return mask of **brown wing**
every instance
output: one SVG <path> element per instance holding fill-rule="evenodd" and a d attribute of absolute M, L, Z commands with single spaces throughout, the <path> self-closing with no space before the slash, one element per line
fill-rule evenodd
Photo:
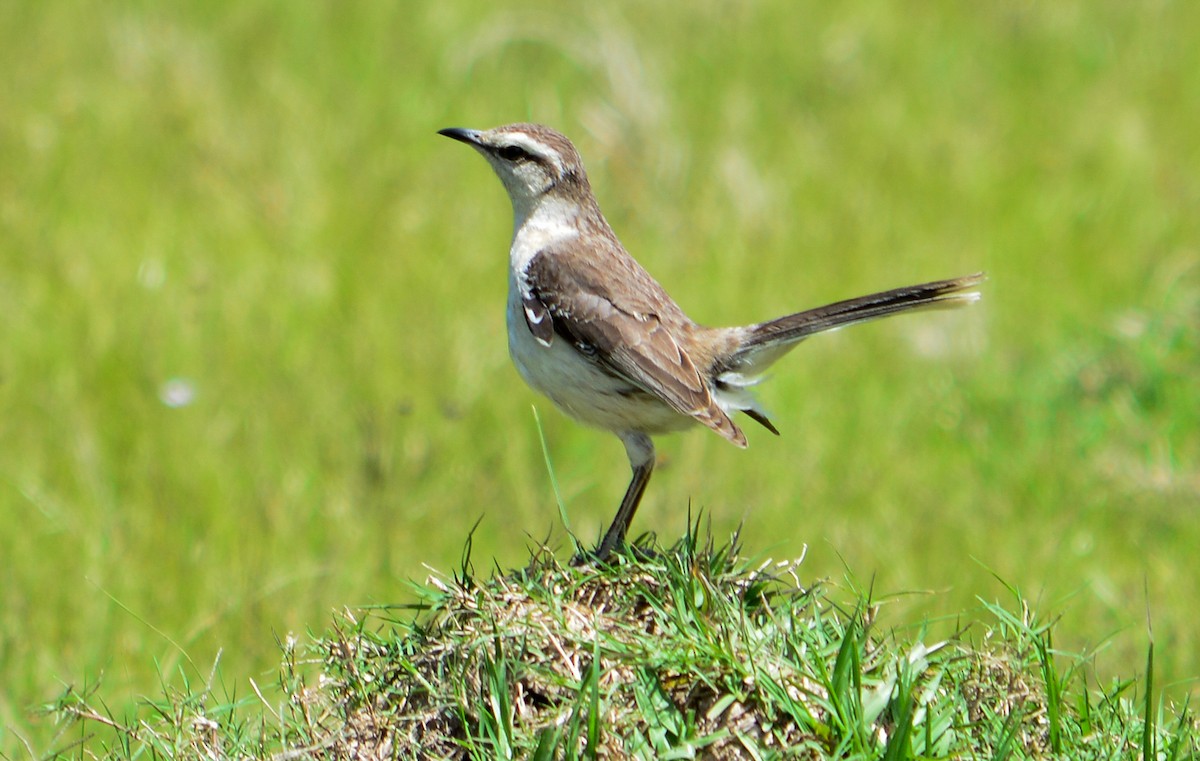
<path fill-rule="evenodd" d="M 553 320 L 555 332 L 569 339 L 581 353 L 643 390 L 655 396 L 680 413 L 696 419 L 739 446 L 747 445 L 744 435 L 717 404 L 695 364 L 672 332 L 691 328 L 691 323 L 665 292 L 624 250 L 610 257 L 583 256 L 567 247 L 539 252 L 524 271 L 531 297 L 544 305 Z M 610 266 L 601 271 L 593 262 L 600 258 Z"/>

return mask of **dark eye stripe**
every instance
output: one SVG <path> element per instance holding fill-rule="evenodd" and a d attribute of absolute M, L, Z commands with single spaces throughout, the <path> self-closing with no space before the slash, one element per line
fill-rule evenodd
<path fill-rule="evenodd" d="M 519 146 L 510 144 L 502 146 L 498 149 L 497 154 L 503 159 L 507 161 L 516 161 L 529 160 L 533 158 L 531 154 Z"/>

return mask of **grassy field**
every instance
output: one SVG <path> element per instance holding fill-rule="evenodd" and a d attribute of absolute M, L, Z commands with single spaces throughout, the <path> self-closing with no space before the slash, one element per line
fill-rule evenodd
<path fill-rule="evenodd" d="M 902 761 L 937 759 L 1195 759 L 1200 752 L 1200 721 L 1155 691 L 1152 645 L 1140 677 L 1097 684 L 1087 662 L 1054 647 L 1054 627 L 1019 599 L 985 605 L 983 620 L 948 640 L 931 640 L 926 629 L 876 631 L 878 607 L 866 590 L 840 590 L 834 602 L 824 584 L 799 583 L 798 560 L 746 562 L 735 545 L 722 545 L 692 530 L 670 548 L 646 541 L 606 565 L 560 563 L 550 552 L 537 552 L 522 569 L 480 576 L 471 562 L 409 590 L 420 606 L 380 606 L 338 614 L 324 636 L 281 642 L 281 665 L 274 683 L 261 680 L 239 699 L 213 680 L 185 680 L 134 708 L 115 711 L 76 691 L 65 694 L 55 708 L 66 738 L 84 741 L 88 757 L 108 761 L 139 759 L 471 759 L 638 759 Z"/>
<path fill-rule="evenodd" d="M 434 131 L 531 119 L 557 126 L 577 140 L 606 213 L 626 244 L 699 321 L 741 323 L 877 289 L 987 269 L 986 300 L 968 312 L 906 318 L 817 338 L 780 365 L 761 393 L 784 437 L 754 431 L 748 453 L 701 432 L 661 440 L 662 462 L 633 529 L 682 534 L 688 505 L 705 510 L 718 537 L 744 523 L 743 543 L 779 558 L 809 552 L 802 570 L 814 579 L 852 574 L 894 600 L 882 613 L 891 626 L 951 615 L 1005 594 L 994 573 L 1061 618 L 1058 645 L 1099 649 L 1102 675 L 1138 671 L 1152 620 L 1159 684 L 1177 699 L 1198 689 L 1200 588 L 1200 138 L 1200 6 L 1184 3 L 1081 2 L 915 6 L 690 3 L 685 13 L 649 3 L 567 12 L 550 2 L 501 8 L 481 2 L 390 8 L 381 3 L 79 3 L 0 4 L 0 569 L 0 752 L 13 757 L 46 748 L 46 729 L 29 708 L 102 677 L 101 694 L 114 705 L 218 664 L 230 684 L 276 670 L 278 636 L 326 627 L 331 608 L 407 600 L 407 579 L 455 566 L 473 524 L 476 563 L 519 564 L 542 537 L 566 547 L 530 406 L 536 403 L 575 530 L 591 538 L 607 524 L 628 475 L 617 439 L 575 426 L 526 390 L 506 359 L 502 309 L 511 219 L 503 191 L 479 158 Z"/>

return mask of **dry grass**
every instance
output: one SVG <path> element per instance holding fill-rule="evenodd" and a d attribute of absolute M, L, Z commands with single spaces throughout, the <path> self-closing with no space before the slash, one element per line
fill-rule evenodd
<path fill-rule="evenodd" d="M 71 693 L 56 706 L 60 720 L 84 739 L 65 749 L 80 757 L 133 758 L 147 753 L 168 758 L 381 759 L 609 758 L 800 759 L 1002 758 L 1012 757 L 1132 758 L 1149 749 L 1165 758 L 1184 758 L 1198 751 L 1196 722 L 1188 714 L 1147 698 L 1131 680 L 1104 690 L 1090 689 L 1084 678 L 1086 661 L 1054 652 L 1048 628 L 1021 601 L 1015 614 L 999 606 L 986 606 L 997 622 L 981 635 L 931 642 L 924 627 L 913 637 L 872 631 L 876 608 L 868 594 L 799 583 L 798 561 L 747 563 L 733 547 L 698 546 L 691 535 L 667 550 L 646 545 L 610 566 L 564 565 L 544 549 L 523 569 L 479 580 L 467 562 L 454 578 L 436 576 L 419 589 L 419 604 L 342 613 L 329 633 L 306 644 L 288 639 L 278 692 L 256 689 L 253 699 L 214 701 L 214 684 L 152 703 L 137 716 L 115 717 Z"/>

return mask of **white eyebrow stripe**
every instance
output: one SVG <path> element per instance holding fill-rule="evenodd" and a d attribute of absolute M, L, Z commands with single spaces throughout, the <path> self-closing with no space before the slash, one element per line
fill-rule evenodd
<path fill-rule="evenodd" d="M 505 133 L 505 139 L 511 143 L 521 147 L 529 153 L 552 163 L 560 176 L 564 170 L 560 153 L 550 146 L 537 140 L 526 134 L 513 132 L 515 133 Z"/>

